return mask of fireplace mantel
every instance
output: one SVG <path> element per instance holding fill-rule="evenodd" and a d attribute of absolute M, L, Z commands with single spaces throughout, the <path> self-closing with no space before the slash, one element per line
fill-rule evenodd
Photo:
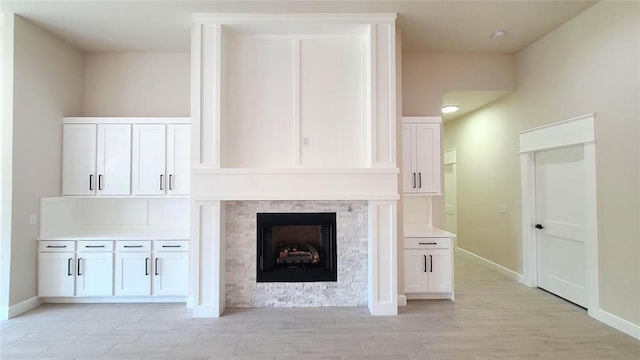
<path fill-rule="evenodd" d="M 196 168 L 193 172 L 192 192 L 194 200 L 398 200 L 397 182 L 399 170 L 395 168 L 318 169 L 310 168 L 287 168 L 283 169 L 263 168 Z"/>

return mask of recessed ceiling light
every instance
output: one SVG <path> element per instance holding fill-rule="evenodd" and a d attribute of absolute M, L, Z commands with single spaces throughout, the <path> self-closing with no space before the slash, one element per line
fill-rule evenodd
<path fill-rule="evenodd" d="M 506 36 L 507 34 L 506 30 L 498 30 L 491 34 L 491 37 L 494 38 L 502 38 Z"/>
<path fill-rule="evenodd" d="M 455 112 L 459 110 L 459 106 L 455 105 L 447 105 L 442 107 L 442 113 L 451 113 Z"/>

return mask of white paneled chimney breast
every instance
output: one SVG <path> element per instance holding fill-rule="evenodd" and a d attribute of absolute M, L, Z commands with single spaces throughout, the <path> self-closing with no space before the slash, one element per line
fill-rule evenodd
<path fill-rule="evenodd" d="M 226 203 L 239 201 L 278 204 L 289 201 L 364 201 L 367 209 L 367 302 L 372 315 L 397 315 L 396 243 L 398 184 L 398 169 L 396 163 L 396 77 L 395 14 L 301 14 L 291 15 L 199 14 L 194 16 L 192 79 L 192 219 L 191 300 L 195 316 L 220 317 L 228 300 L 237 298 L 226 287 L 229 256 L 225 254 L 231 233 L 236 242 L 248 242 L 255 253 L 256 237 L 236 232 L 239 221 L 225 217 L 229 207 Z M 351 261 L 349 252 L 337 252 L 337 263 Z M 273 302 L 263 301 L 252 306 L 273 306 Z M 279 305 L 297 303 L 293 301 L 279 301 Z M 260 208 L 266 212 L 279 212 L 275 209 Z M 242 285 L 258 289 L 257 283 Z M 338 234 L 337 241 L 340 250 L 341 238 Z"/>

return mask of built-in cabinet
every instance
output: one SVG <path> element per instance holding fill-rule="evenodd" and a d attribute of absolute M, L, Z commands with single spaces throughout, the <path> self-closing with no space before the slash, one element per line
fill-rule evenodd
<path fill-rule="evenodd" d="M 190 182 L 190 126 L 187 118 L 65 118 L 63 126 L 63 196 L 76 195 L 93 196 L 112 195 L 116 196 L 139 195 L 188 195 Z"/>
<path fill-rule="evenodd" d="M 408 299 L 453 298 L 453 234 L 426 226 L 421 227 L 427 231 L 414 232 L 405 230 L 404 247 L 404 285 L 405 293 Z"/>
<path fill-rule="evenodd" d="M 440 117 L 403 117 L 402 124 L 402 161 L 403 193 L 441 194 L 442 190 L 441 187 L 442 165 L 441 134 L 441 122 Z"/>
<path fill-rule="evenodd" d="M 129 195 L 131 190 L 130 180 L 131 166 L 131 124 L 63 124 L 63 195 Z"/>
<path fill-rule="evenodd" d="M 190 124 L 136 124 L 133 127 L 132 186 L 134 195 L 185 195 L 189 194 L 190 170 Z"/>
<path fill-rule="evenodd" d="M 171 296 L 178 295 L 188 295 L 188 243 L 184 241 L 144 241 L 118 241 L 118 248 L 115 255 L 116 259 L 115 275 L 116 273 L 115 292 L 116 296 L 138 296 L 161 295 Z"/>
<path fill-rule="evenodd" d="M 92 240 L 44 240 L 39 242 L 39 262 L 38 295 L 42 297 L 123 297 L 167 296 L 171 297 L 188 295 L 188 240 L 120 240 L 116 241 Z"/>

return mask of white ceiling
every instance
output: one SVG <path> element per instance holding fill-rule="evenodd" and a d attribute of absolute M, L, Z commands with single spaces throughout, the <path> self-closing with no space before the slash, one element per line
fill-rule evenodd
<path fill-rule="evenodd" d="M 100 0 L 67 1 L 63 0 L 0 0 L 1 7 L 24 17 L 86 51 L 188 51 L 190 47 L 190 34 L 191 14 L 195 12 L 299 13 L 336 12 L 398 12 L 398 25 L 402 28 L 402 44 L 404 52 L 464 52 L 487 53 L 515 53 L 594 4 L 596 1 L 484 1 L 480 0 L 468 1 L 357 1 L 301 0 L 279 1 L 264 0 L 256 1 L 163 1 L 141 0 L 134 1 Z M 499 29 L 507 30 L 508 35 L 501 39 L 490 39 L 490 34 Z"/>

